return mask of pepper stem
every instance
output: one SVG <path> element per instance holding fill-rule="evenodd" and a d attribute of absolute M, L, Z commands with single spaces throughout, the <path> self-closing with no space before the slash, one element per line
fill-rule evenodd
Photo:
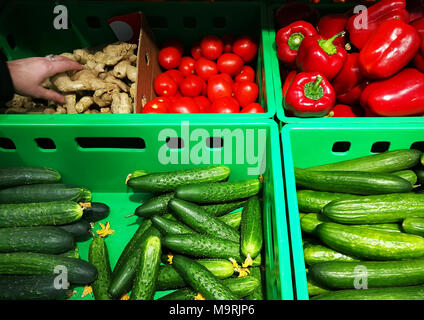
<path fill-rule="evenodd" d="M 332 55 L 337 53 L 337 47 L 338 46 L 334 45 L 334 41 L 339 37 L 345 36 L 346 32 L 344 31 L 341 32 L 326 40 L 323 39 L 319 40 L 318 41 L 319 45 L 328 55 Z"/>
<path fill-rule="evenodd" d="M 294 33 L 292 34 L 291 34 L 288 40 L 288 44 L 290 49 L 297 52 L 304 38 L 304 35 L 301 33 Z"/>
<path fill-rule="evenodd" d="M 321 85 L 323 78 L 322 76 L 318 75 L 315 80 L 314 82 L 307 83 L 304 88 L 304 93 L 305 97 L 316 101 L 322 98 L 324 94 L 324 91 Z"/>

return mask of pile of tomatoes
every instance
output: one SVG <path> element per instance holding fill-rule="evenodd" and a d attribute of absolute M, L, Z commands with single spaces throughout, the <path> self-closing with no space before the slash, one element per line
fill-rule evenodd
<path fill-rule="evenodd" d="M 255 81 L 255 69 L 251 66 L 257 56 L 258 46 L 255 40 L 249 36 L 241 36 L 236 38 L 230 35 L 219 37 L 212 35 L 207 35 L 191 47 L 190 55 L 184 55 L 184 47 L 180 40 L 169 40 L 164 43 L 158 55 L 158 61 L 163 70 L 154 80 L 153 84 L 157 97 L 146 104 L 143 109 L 142 113 L 263 113 L 265 109 L 258 103 L 259 89 Z"/>

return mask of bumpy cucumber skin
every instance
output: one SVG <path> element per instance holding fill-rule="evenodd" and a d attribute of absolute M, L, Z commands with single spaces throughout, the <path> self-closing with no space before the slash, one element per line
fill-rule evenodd
<path fill-rule="evenodd" d="M 63 253 L 72 249 L 75 247 L 74 237 L 69 233 L 57 227 L 51 226 L 40 226 L 38 227 L 28 227 L 6 228 L 0 228 L 0 252 L 4 253 L 13 252 L 31 252 L 51 254 L 58 254 Z"/>
<path fill-rule="evenodd" d="M 264 276 L 263 275 L 264 271 L 263 271 L 262 267 L 251 267 L 250 270 L 250 277 L 254 277 L 258 280 L 259 284 L 251 293 L 244 298 L 246 300 L 264 300 L 265 298 L 265 285 L 263 280 Z"/>
<path fill-rule="evenodd" d="M 130 178 L 127 183 L 130 187 L 136 190 L 141 191 L 155 193 L 173 192 L 177 187 L 188 184 L 197 183 L 217 182 L 226 180 L 230 174 L 230 169 L 226 166 L 212 166 L 214 167 L 201 168 L 159 173 L 151 173 L 146 175 L 133 178 Z"/>
<path fill-rule="evenodd" d="M 199 263 L 187 257 L 179 255 L 175 255 L 173 258 L 173 266 L 193 289 L 201 294 L 206 300 L 238 300 L 239 298 L 231 292 L 229 288 L 222 284 L 212 273 Z"/>
<path fill-rule="evenodd" d="M 70 258 L 60 255 L 56 255 L 36 253 L 27 252 L 23 253 L 19 252 L 20 253 L 4 253 L 0 254 L 0 274 L 14 274 L 18 275 L 33 274 L 55 274 L 55 268 L 59 266 L 66 268 L 68 280 L 71 284 L 78 284 L 85 285 L 91 283 L 96 280 L 98 272 L 96 268 L 85 260 Z M 64 269 L 58 269 L 59 273 L 63 273 Z M 57 272 L 55 276 L 59 276 Z"/>
<path fill-rule="evenodd" d="M 410 185 L 414 185 L 417 183 L 418 179 L 418 178 L 414 171 L 412 170 L 403 170 L 399 171 L 393 172 L 393 174 L 398 176 L 406 180 L 412 184 Z"/>
<path fill-rule="evenodd" d="M 29 226 L 52 225 L 61 225 L 73 222 L 78 220 L 82 217 L 83 211 L 82 207 L 79 204 L 72 201 L 61 201 L 57 202 L 39 203 L 17 204 L 0 204 L 0 227 L 18 227 Z"/>
<path fill-rule="evenodd" d="M 424 284 L 424 259 L 411 259 L 413 260 L 393 261 L 366 261 L 356 262 L 336 261 L 320 263 L 310 266 L 309 271 L 309 276 L 317 283 L 327 288 L 336 289 L 354 289 L 356 280 L 366 278 L 368 288 L 387 287 L 394 287 L 418 285 Z"/>
<path fill-rule="evenodd" d="M 413 217 L 409 218 L 406 218 L 402 223 L 402 230 L 407 233 L 412 234 L 413 234 L 424 237 L 424 218 L 420 218 Z"/>
<path fill-rule="evenodd" d="M 424 285 L 418 286 L 401 287 L 387 288 L 375 288 L 364 290 L 351 289 L 345 290 L 330 291 L 330 292 L 321 294 L 311 298 L 311 300 L 376 300 L 424 300 Z"/>
<path fill-rule="evenodd" d="M 135 215 L 145 218 L 150 218 L 156 215 L 165 215 L 168 211 L 168 202 L 174 197 L 174 193 L 167 193 L 162 195 L 156 196 L 148 200 L 138 207 L 137 207 L 135 211 Z"/>
<path fill-rule="evenodd" d="M 172 199 L 169 203 L 169 208 L 178 219 L 197 232 L 204 234 L 209 234 L 221 238 L 236 242 L 240 241 L 240 234 L 233 228 L 216 217 L 210 215 L 201 209 L 202 208 L 196 204 L 179 199 Z"/>
<path fill-rule="evenodd" d="M 195 300 L 196 295 L 197 297 L 197 292 L 194 290 L 190 288 L 182 288 L 177 290 L 176 290 L 158 299 L 159 300 L 178 300 L 182 301 L 189 300 Z"/>
<path fill-rule="evenodd" d="M 354 159 L 308 168 L 307 170 L 316 171 L 331 171 L 335 170 L 340 171 L 355 171 L 378 172 L 390 172 L 399 171 L 412 168 L 418 164 L 422 155 L 421 151 L 412 149 L 400 149 L 398 150 L 390 151 L 379 154 L 371 155 Z"/>
<path fill-rule="evenodd" d="M 229 213 L 219 217 L 218 218 L 225 223 L 230 226 L 237 230 L 238 229 L 239 229 L 241 223 L 242 211 L 238 211 L 238 212 Z"/>
<path fill-rule="evenodd" d="M 325 172 L 311 171 L 295 168 L 295 172 L 296 186 L 319 191 L 332 192 L 339 192 L 351 194 L 364 195 L 386 194 L 393 193 L 404 193 L 412 191 L 412 185 L 406 180 L 400 177 L 390 173 L 380 173 L 353 171 L 327 171 Z"/>
<path fill-rule="evenodd" d="M 377 195 L 364 197 L 354 200 L 342 200 L 334 201 L 326 205 L 322 211 L 323 215 L 336 222 L 347 224 L 370 224 L 389 223 L 400 222 L 409 217 L 424 217 L 424 195 L 411 193 L 399 194 Z"/>
<path fill-rule="evenodd" d="M 61 176 L 59 172 L 53 169 L 40 167 L 8 167 L 6 168 L 0 168 L 0 188 L 4 188 L 17 186 L 24 185 L 46 183 L 57 183 L 61 180 Z"/>
<path fill-rule="evenodd" d="M 209 205 L 201 205 L 202 209 L 211 215 L 218 217 L 225 215 L 234 211 L 235 210 L 240 208 L 244 206 L 246 202 L 245 200 L 239 200 L 241 201 L 237 201 L 225 203 L 221 203 Z"/>
<path fill-rule="evenodd" d="M 216 183 L 194 184 L 178 187 L 175 194 L 176 198 L 201 204 L 206 204 L 237 201 L 237 200 L 244 199 L 257 195 L 260 191 L 263 183 L 258 179 L 248 179 L 250 180 L 220 183 Z"/>
<path fill-rule="evenodd" d="M 330 202 L 335 200 L 339 200 L 356 199 L 363 196 L 358 195 L 354 195 L 342 193 L 330 192 L 326 192 L 311 190 L 298 190 L 297 195 L 298 205 L 299 211 L 309 213 L 320 213 L 323 207 Z"/>
<path fill-rule="evenodd" d="M 67 284 L 63 287 L 56 288 L 54 285 L 57 275 L 4 275 L 0 277 L 0 300 L 56 300 L 65 298 L 68 288 Z"/>
<path fill-rule="evenodd" d="M 111 276 L 111 269 L 108 251 L 107 245 L 104 238 L 98 237 L 94 237 L 91 242 L 89 248 L 88 260 L 98 271 L 98 277 L 92 284 L 93 295 L 96 300 L 111 300 L 111 296 L 108 292 Z"/>
<path fill-rule="evenodd" d="M 343 254 L 325 246 L 321 245 L 305 245 L 303 249 L 304 256 L 305 262 L 308 266 L 314 265 L 320 263 L 332 261 L 359 261 L 359 259 Z"/>
<path fill-rule="evenodd" d="M 78 201 L 81 197 L 83 193 L 83 188 L 61 184 L 30 184 L 32 185 L 27 185 L 12 187 L 0 190 L 0 203 L 6 204 L 17 203 L 51 202 L 52 201 Z"/>
<path fill-rule="evenodd" d="M 161 241 L 159 237 L 154 236 L 150 236 L 146 239 L 142 254 L 140 255 L 140 259 L 138 264 L 138 268 L 133 287 L 131 293 L 130 300 L 153 300 L 155 292 L 156 282 L 158 276 L 160 263 L 161 251 Z"/>
<path fill-rule="evenodd" d="M 153 224 L 163 235 L 178 234 L 190 234 L 197 233 L 189 227 L 182 223 L 178 221 L 166 218 L 162 216 L 153 216 L 151 219 Z"/>
<path fill-rule="evenodd" d="M 331 248 L 339 252 L 362 259 L 375 260 L 397 260 L 418 258 L 424 256 L 424 238 L 414 235 L 383 230 L 375 230 L 358 226 L 348 226 L 330 222 L 326 222 L 319 225 L 316 229 L 316 234 L 322 242 Z"/>
<path fill-rule="evenodd" d="M 163 246 L 174 252 L 200 258 L 210 258 L 227 259 L 232 258 L 240 263 L 244 261 L 240 253 L 240 245 L 239 243 L 219 238 L 207 235 L 197 235 L 169 235 L 164 237 L 163 242 Z"/>
<path fill-rule="evenodd" d="M 89 207 L 85 207 L 84 206 L 82 219 L 83 219 L 90 222 L 96 222 L 104 219 L 108 217 L 110 212 L 110 207 L 107 205 L 103 203 L 97 202 L 91 202 Z"/>
<path fill-rule="evenodd" d="M 187 285 L 184 280 L 175 269 L 172 265 L 161 265 L 159 271 L 159 273 L 156 284 L 156 290 L 168 290 L 181 288 Z M 234 267 L 229 260 L 209 259 L 198 259 L 197 262 L 201 264 L 209 270 L 213 275 L 219 279 L 224 279 L 230 277 L 234 274 Z"/>
<path fill-rule="evenodd" d="M 247 202 L 242 212 L 241 223 L 240 228 L 241 242 L 240 246 L 241 248 L 241 252 L 245 258 L 249 257 L 253 260 L 259 254 L 261 250 L 263 245 L 262 214 L 260 202 L 258 196 L 252 196 Z"/>

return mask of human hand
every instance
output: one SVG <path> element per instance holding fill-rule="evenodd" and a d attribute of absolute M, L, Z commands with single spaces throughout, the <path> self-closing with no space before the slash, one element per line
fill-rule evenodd
<path fill-rule="evenodd" d="M 52 57 L 35 57 L 15 60 L 7 62 L 8 67 L 16 93 L 25 96 L 29 96 L 34 98 L 38 98 L 55 101 L 64 105 L 65 99 L 61 94 L 55 91 L 47 89 L 42 86 L 43 82 L 50 77 L 59 73 L 74 70 L 81 70 L 84 68 L 79 63 L 63 56 L 57 55 Z"/>

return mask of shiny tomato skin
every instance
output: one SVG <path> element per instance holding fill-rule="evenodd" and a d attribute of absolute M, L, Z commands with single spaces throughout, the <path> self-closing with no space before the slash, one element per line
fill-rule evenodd
<path fill-rule="evenodd" d="M 197 60 L 202 57 L 202 52 L 200 46 L 200 42 L 196 42 L 192 47 L 190 53 L 191 51 L 191 57 L 192 55 L 193 59 Z"/>
<path fill-rule="evenodd" d="M 237 100 L 231 97 L 227 96 L 216 99 L 212 104 L 211 109 L 211 113 L 239 113 L 240 109 L 239 102 L 238 104 Z"/>
<path fill-rule="evenodd" d="M 204 57 L 210 60 L 216 60 L 222 53 L 224 49 L 224 45 L 222 40 L 219 37 L 211 35 L 208 35 L 203 38 L 200 43 L 201 52 Z"/>
<path fill-rule="evenodd" d="M 259 90 L 258 86 L 256 83 L 249 81 L 244 81 L 242 82 L 238 82 L 236 86 L 234 88 L 234 96 L 240 104 L 241 107 L 243 108 L 250 104 L 251 103 L 256 102 L 258 98 Z"/>
<path fill-rule="evenodd" d="M 255 71 L 252 67 L 245 65 L 239 74 L 235 76 L 235 82 L 249 81 L 254 82 L 255 80 Z"/>
<path fill-rule="evenodd" d="M 217 63 L 217 67 L 219 72 L 228 74 L 233 77 L 237 75 L 242 71 L 244 64 L 244 63 L 243 59 L 239 56 L 235 54 L 231 53 L 224 53 L 218 58 Z"/>
<path fill-rule="evenodd" d="M 178 86 L 176 82 L 167 74 L 165 73 L 161 73 L 155 78 L 154 83 L 154 89 L 157 95 L 162 96 L 174 96 L 178 91 Z"/>
<path fill-rule="evenodd" d="M 221 74 L 210 78 L 208 82 L 207 95 L 207 96 L 212 103 L 217 99 L 223 97 L 232 97 L 233 92 L 232 87 L 232 82 L 229 81 Z"/>
<path fill-rule="evenodd" d="M 173 47 L 166 47 L 162 49 L 161 49 L 158 54 L 158 61 L 161 67 L 167 70 L 172 69 L 178 68 L 179 65 L 181 61 L 182 56 L 180 51 L 177 48 Z"/>
<path fill-rule="evenodd" d="M 247 63 L 251 61 L 256 57 L 258 49 L 258 45 L 257 44 L 252 37 L 248 36 L 242 36 L 235 41 L 233 45 L 233 53 L 237 54 L 238 55 Z"/>
<path fill-rule="evenodd" d="M 188 114 L 193 113 L 200 113 L 200 109 L 193 99 L 194 98 L 186 97 L 180 97 L 172 104 L 168 110 L 168 113 L 184 113 Z"/>
<path fill-rule="evenodd" d="M 143 113 L 147 114 L 148 113 L 158 113 L 162 114 L 167 113 L 170 106 L 171 106 L 170 101 L 166 99 L 163 97 L 157 97 L 150 101 L 143 107 L 142 112 Z"/>
<path fill-rule="evenodd" d="M 195 63 L 195 60 L 191 57 L 185 56 L 187 57 L 182 57 L 178 70 L 186 77 L 195 73 L 194 67 Z"/>
<path fill-rule="evenodd" d="M 240 113 L 263 113 L 265 112 L 261 105 L 258 103 L 251 103 L 241 109 Z"/>
<path fill-rule="evenodd" d="M 178 86 L 179 86 L 182 81 L 183 81 L 185 77 L 182 73 L 182 72 L 177 69 L 171 69 L 169 70 L 168 70 L 164 73 L 166 74 L 172 78 L 172 80 L 174 80 Z"/>
<path fill-rule="evenodd" d="M 200 57 L 195 63 L 195 73 L 199 76 L 204 80 L 206 81 L 211 77 L 217 74 L 218 74 L 217 64 L 213 61 L 205 58 L 204 57 Z"/>
<path fill-rule="evenodd" d="M 200 110 L 200 113 L 209 113 L 212 105 L 208 98 L 204 96 L 197 96 L 199 97 L 194 97 L 193 99 L 198 106 Z"/>
<path fill-rule="evenodd" d="M 193 74 L 186 77 L 181 83 L 179 87 L 180 91 L 183 96 L 190 97 L 194 97 L 199 96 L 202 92 L 204 85 L 204 81 L 198 76 Z"/>

